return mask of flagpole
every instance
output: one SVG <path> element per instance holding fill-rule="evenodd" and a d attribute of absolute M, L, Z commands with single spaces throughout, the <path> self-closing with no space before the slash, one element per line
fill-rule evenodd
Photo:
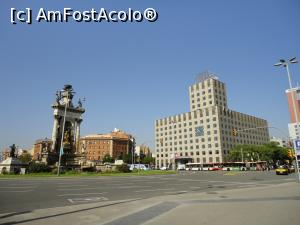
<path fill-rule="evenodd" d="M 62 129 L 61 142 L 60 147 L 59 158 L 58 165 L 57 176 L 61 175 L 60 174 L 60 173 L 61 157 L 63 153 L 63 142 L 64 134 L 65 124 L 66 116 L 68 101 L 68 91 L 67 94 L 67 102 L 65 104 L 65 109 L 64 114 L 63 125 Z"/>

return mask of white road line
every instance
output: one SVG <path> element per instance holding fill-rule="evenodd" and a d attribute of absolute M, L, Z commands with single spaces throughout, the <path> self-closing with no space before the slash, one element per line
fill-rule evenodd
<path fill-rule="evenodd" d="M 188 191 L 175 191 L 171 192 L 164 192 L 164 194 L 179 194 L 188 193 Z"/>
<path fill-rule="evenodd" d="M 199 182 L 203 182 L 214 183 L 218 183 L 233 184 L 256 184 L 259 182 L 246 182 L 248 181 L 242 182 L 228 181 L 224 181 L 208 180 L 199 180 Z"/>
<path fill-rule="evenodd" d="M 208 187 L 202 186 L 203 187 L 197 186 L 191 186 L 188 188 L 193 189 L 206 189 Z"/>
<path fill-rule="evenodd" d="M 88 185 L 60 185 L 62 186 L 58 186 L 58 188 L 63 188 L 76 187 L 88 187 Z"/>
<path fill-rule="evenodd" d="M 0 191 L 2 193 L 21 193 L 30 192 L 34 190 L 17 190 L 19 191 L 15 190 L 13 191 L 9 190 L 7 191 Z"/>
<path fill-rule="evenodd" d="M 168 188 L 164 189 L 157 189 L 145 190 L 133 191 L 137 193 L 144 192 L 148 192 L 161 191 L 165 191 L 174 190 L 174 188 Z"/>
<path fill-rule="evenodd" d="M 152 187 L 150 186 L 126 186 L 122 187 L 114 187 L 117 189 L 126 189 L 137 188 L 141 188 Z"/>
<path fill-rule="evenodd" d="M 35 188 L 38 186 L 7 186 L 5 187 L 0 187 L 0 189 L 14 188 L 18 188 L 16 189 L 21 188 Z"/>
<path fill-rule="evenodd" d="M 80 193 L 74 194 L 76 193 L 72 194 L 68 194 L 56 195 L 60 197 L 67 196 L 72 196 L 87 195 L 99 195 L 108 193 L 106 192 L 102 192 L 100 193 Z"/>
<path fill-rule="evenodd" d="M 77 182 L 74 183 L 70 182 L 67 182 L 63 183 L 58 183 L 56 184 L 61 186 L 64 185 L 86 185 L 82 183 L 77 183 L 79 182 L 75 183 Z"/>
<path fill-rule="evenodd" d="M 82 190 L 86 190 L 99 189 L 97 188 L 79 188 L 75 189 L 56 189 L 59 191 L 71 191 Z"/>
<path fill-rule="evenodd" d="M 170 183 L 167 181 L 151 181 L 149 182 L 145 182 L 145 183 L 149 184 L 153 184 L 166 183 Z"/>
<path fill-rule="evenodd" d="M 72 204 L 78 202 L 76 203 L 92 202 L 106 201 L 109 199 L 105 197 L 88 197 L 86 198 L 80 198 L 68 199 L 69 202 L 72 203 Z"/>
<path fill-rule="evenodd" d="M 240 188 L 252 187 L 256 187 L 258 185 L 249 184 L 251 185 L 242 185 L 236 186 Z"/>

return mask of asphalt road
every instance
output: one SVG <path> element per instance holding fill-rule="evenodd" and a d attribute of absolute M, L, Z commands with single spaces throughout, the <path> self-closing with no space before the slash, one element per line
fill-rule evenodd
<path fill-rule="evenodd" d="M 295 174 L 291 174 L 287 176 L 276 176 L 274 171 L 262 172 L 234 172 L 212 171 L 183 171 L 178 174 L 166 175 L 144 176 L 112 177 L 102 177 L 40 178 L 0 179 L 0 213 L 22 213 L 29 212 L 36 209 L 48 208 L 78 204 L 131 199 L 139 198 L 143 199 L 156 196 L 177 195 L 182 193 L 205 192 L 212 192 L 218 190 L 224 190 L 262 186 L 283 183 L 295 180 Z"/>

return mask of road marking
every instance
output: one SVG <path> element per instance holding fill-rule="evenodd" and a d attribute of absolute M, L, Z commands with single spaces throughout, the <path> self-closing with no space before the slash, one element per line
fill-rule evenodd
<path fill-rule="evenodd" d="M 208 188 L 208 186 L 192 186 L 188 188 L 192 189 L 196 189 L 207 190 Z M 213 187 L 213 186 L 212 185 L 212 187 Z"/>
<path fill-rule="evenodd" d="M 99 193 L 80 193 L 68 194 L 56 195 L 60 197 L 67 196 L 72 196 L 87 195 L 96 195 L 97 194 L 98 195 L 105 194 L 108 192 L 103 192 Z"/>
<path fill-rule="evenodd" d="M 174 195 L 175 194 L 181 194 L 188 193 L 188 191 L 175 191 L 171 192 L 164 192 L 164 194 Z"/>
<path fill-rule="evenodd" d="M 149 181 L 151 182 L 146 182 L 147 184 L 151 184 L 164 183 L 170 183 L 167 181 Z"/>
<path fill-rule="evenodd" d="M 257 182 L 247 182 L 249 181 L 242 182 L 228 181 L 223 181 L 209 180 L 198 180 L 201 182 L 216 183 L 220 183 L 235 184 L 257 184 Z"/>
<path fill-rule="evenodd" d="M 148 192 L 159 191 L 163 191 L 174 190 L 174 188 L 168 188 L 164 189 L 157 189 L 143 190 L 133 191 L 137 193 L 142 192 Z"/>
<path fill-rule="evenodd" d="M 56 189 L 59 191 L 73 191 L 82 190 L 86 190 L 99 189 L 97 188 L 79 188 L 75 189 Z"/>
<path fill-rule="evenodd" d="M 76 203 L 94 202 L 105 201 L 106 201 L 109 199 L 105 197 L 90 197 L 88 198 L 78 198 L 68 199 L 69 202 L 73 204 Z"/>
<path fill-rule="evenodd" d="M 131 186 L 117 187 L 114 188 L 118 189 L 126 189 L 137 188 L 141 188 L 152 187 L 150 186 L 139 186 L 135 185 L 137 186 Z"/>
<path fill-rule="evenodd" d="M 34 190 L 20 190 L 16 191 L 18 190 L 13 191 L 10 190 L 6 191 L 0 191 L 2 193 L 8 193 L 6 192 L 11 193 L 21 193 L 30 192 Z"/>
<path fill-rule="evenodd" d="M 236 172 L 228 172 L 222 175 L 226 176 L 233 176 L 239 174 Z"/>
<path fill-rule="evenodd" d="M 88 185 L 63 185 L 65 186 L 60 186 L 57 188 L 63 188 L 76 187 L 88 187 Z"/>
<path fill-rule="evenodd" d="M 21 188 L 35 188 L 38 186 L 7 186 L 5 187 L 0 187 L 0 189 L 14 188 L 18 188 L 16 189 Z"/>

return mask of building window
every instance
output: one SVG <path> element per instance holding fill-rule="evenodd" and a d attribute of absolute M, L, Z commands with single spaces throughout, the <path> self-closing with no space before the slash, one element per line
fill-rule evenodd
<path fill-rule="evenodd" d="M 205 135 L 204 134 L 204 130 L 203 126 L 198 126 L 200 127 L 196 127 L 195 130 L 195 136 L 197 137 Z"/>

